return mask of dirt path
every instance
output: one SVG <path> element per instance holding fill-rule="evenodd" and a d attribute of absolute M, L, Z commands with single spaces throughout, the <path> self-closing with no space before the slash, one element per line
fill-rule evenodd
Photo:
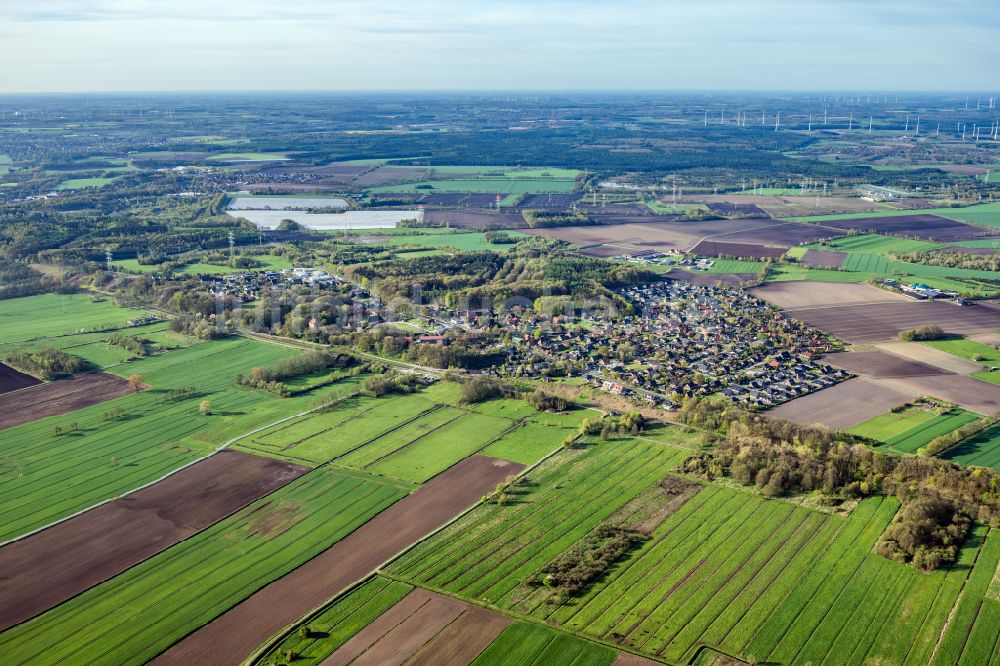
<path fill-rule="evenodd" d="M 238 452 L 226 451 L 205 459 L 158 483 L 98 507 L 0 548 L 0 632 L 41 613 L 211 525 L 223 517 L 295 479 L 309 469 L 280 461 Z"/>
<path fill-rule="evenodd" d="M 394 504 L 344 539 L 286 576 L 266 586 L 244 601 L 163 653 L 153 663 L 160 665 L 212 664 L 216 666 L 239 663 L 275 633 L 325 602 L 349 585 L 368 574 L 401 550 L 441 526 L 495 487 L 497 483 L 523 469 L 523 465 L 478 455 L 464 460 L 433 479 L 411 495 Z"/>

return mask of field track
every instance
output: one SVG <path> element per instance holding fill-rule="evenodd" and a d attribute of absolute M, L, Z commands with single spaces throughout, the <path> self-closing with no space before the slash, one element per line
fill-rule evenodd
<path fill-rule="evenodd" d="M 367 574 L 393 555 L 445 523 L 495 487 L 497 483 L 523 469 L 523 465 L 476 455 L 464 460 L 433 479 L 411 495 L 399 501 L 307 563 L 261 590 L 163 653 L 153 663 L 161 665 L 176 664 L 238 664 L 271 636 Z"/>
<path fill-rule="evenodd" d="M 20 372 L 13 368 L 0 362 L 0 394 L 18 390 L 42 383 L 39 380 L 29 375 Z"/>
<path fill-rule="evenodd" d="M 467 603 L 417 588 L 410 592 L 407 596 L 354 636 L 321 663 L 326 666 L 350 663 L 358 665 L 367 664 L 382 666 L 403 664 L 435 666 L 441 664 L 469 664 L 512 622 L 510 618 Z"/>
<path fill-rule="evenodd" d="M 108 503 L 0 549 L 0 568 L 7 573 L 0 579 L 0 631 L 22 622 L 115 575 L 142 560 L 196 533 L 209 525 L 303 474 L 306 468 L 276 460 L 237 452 L 225 451 L 201 461 L 154 485 Z"/>
<path fill-rule="evenodd" d="M 125 379 L 106 373 L 80 375 L 76 377 L 38 385 L 7 395 L 0 395 L 0 429 L 12 427 L 47 417 L 66 413 L 101 403 L 108 400 L 126 395 L 132 391 Z"/>

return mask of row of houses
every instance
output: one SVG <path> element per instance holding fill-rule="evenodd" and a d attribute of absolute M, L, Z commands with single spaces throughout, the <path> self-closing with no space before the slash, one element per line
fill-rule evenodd
<path fill-rule="evenodd" d="M 788 317 L 745 291 L 673 281 L 628 288 L 619 292 L 634 304 L 638 313 L 618 319 L 603 318 L 598 315 L 576 321 L 541 316 L 537 313 L 509 313 L 502 325 L 511 334 L 496 345 L 506 351 L 507 360 L 496 372 L 512 376 L 580 376 L 601 389 L 672 407 L 684 396 L 721 394 L 752 407 L 767 407 L 826 387 L 850 375 L 815 361 L 824 353 L 835 350 L 838 344 L 820 332 Z"/>

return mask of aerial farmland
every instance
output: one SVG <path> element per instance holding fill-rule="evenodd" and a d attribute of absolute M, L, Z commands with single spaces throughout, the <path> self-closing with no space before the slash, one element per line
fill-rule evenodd
<path fill-rule="evenodd" d="M 991 173 L 1000 161 L 994 107 L 941 93 L 886 97 L 797 94 L 323 95 L 318 93 L 209 95 L 0 98 L 0 661 L 21 664 L 294 666 L 304 664 L 652 666 L 996 664 L 1000 654 L 1000 197 Z M 941 132 L 912 132 L 906 116 L 918 116 Z M 978 126 L 981 137 L 964 137 L 956 122 Z"/>

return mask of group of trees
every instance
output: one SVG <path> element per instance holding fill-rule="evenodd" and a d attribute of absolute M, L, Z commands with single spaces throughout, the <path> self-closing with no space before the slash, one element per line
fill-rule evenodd
<path fill-rule="evenodd" d="M 110 345 L 119 347 L 125 350 L 133 357 L 142 357 L 147 355 L 146 347 L 143 341 L 134 336 L 128 336 L 119 332 L 115 332 L 108 337 L 105 342 Z"/>
<path fill-rule="evenodd" d="M 356 363 L 356 358 L 347 354 L 340 354 L 322 350 L 308 352 L 280 360 L 272 366 L 254 367 L 248 375 L 238 374 L 234 378 L 237 384 L 268 391 L 283 397 L 291 394 L 284 381 L 329 369 L 344 369 Z"/>
<path fill-rule="evenodd" d="M 585 418 L 578 429 L 581 436 L 594 435 L 599 435 L 603 441 L 615 437 L 633 436 L 641 434 L 646 426 L 646 419 L 639 412 L 630 412 L 619 415 L 605 415 L 599 418 Z"/>
<path fill-rule="evenodd" d="M 537 586 L 544 585 L 553 589 L 563 596 L 568 597 L 578 593 L 632 549 L 649 538 L 638 530 L 605 523 L 600 525 L 589 534 L 543 567 L 539 573 L 531 577 L 526 581 L 528 585 Z"/>
<path fill-rule="evenodd" d="M 925 568 L 954 561 L 964 516 L 1000 527 L 1000 474 L 988 468 L 969 468 L 929 457 L 899 457 L 879 453 L 866 446 L 842 439 L 823 427 L 804 427 L 755 415 L 715 400 L 688 398 L 679 412 L 679 418 L 687 424 L 719 430 L 726 436 L 713 449 L 691 456 L 682 464 L 683 471 L 708 478 L 729 477 L 744 485 L 754 485 L 764 496 L 777 497 L 798 493 L 817 492 L 832 502 L 881 494 L 898 496 L 903 505 L 898 528 L 886 532 L 881 549 L 892 556 Z M 914 527 L 913 523 L 928 520 L 937 521 L 933 527 Z M 918 500 L 924 504 L 910 511 L 907 505 Z M 912 537 L 902 538 L 908 530 Z"/>
<path fill-rule="evenodd" d="M 221 337 L 225 334 L 224 330 L 221 330 L 218 324 L 206 318 L 202 318 L 189 315 L 181 315 L 171 319 L 169 324 L 171 331 L 186 334 L 200 339 L 207 340 L 215 339 Z"/>
<path fill-rule="evenodd" d="M 955 562 L 960 546 L 967 536 L 972 521 L 968 515 L 956 509 L 952 503 L 933 495 L 917 496 L 902 505 L 894 520 L 881 537 L 876 546 L 877 552 L 885 557 L 901 562 L 909 562 L 922 571 L 932 571 L 947 563 Z"/>
<path fill-rule="evenodd" d="M 416 375 L 408 373 L 399 373 L 391 371 L 369 377 L 362 383 L 362 393 L 371 397 L 380 397 L 384 395 L 396 393 L 406 394 L 415 391 L 421 384 L 420 378 Z"/>
<path fill-rule="evenodd" d="M 500 396 L 502 392 L 501 386 L 494 379 L 481 375 L 476 375 L 462 381 L 460 391 L 460 402 L 464 404 L 476 404 Z"/>
<path fill-rule="evenodd" d="M 45 380 L 51 380 L 89 370 L 89 364 L 82 358 L 57 349 L 49 348 L 41 348 L 34 352 L 20 351 L 13 353 L 6 359 L 6 363 L 22 371 Z"/>
<path fill-rule="evenodd" d="M 530 210 L 523 210 L 523 216 L 530 228 L 538 228 L 587 225 L 596 223 L 586 214 L 582 211 L 544 210 Z"/>
<path fill-rule="evenodd" d="M 539 411 L 560 412 L 566 411 L 570 407 L 570 403 L 564 398 L 560 396 L 548 393 L 539 388 L 526 396 L 525 401 L 530 405 Z"/>
<path fill-rule="evenodd" d="M 573 295 L 581 299 L 604 298 L 627 311 L 630 305 L 611 290 L 626 286 L 656 281 L 659 276 L 644 268 L 593 258 L 584 258 L 570 254 L 564 248 L 545 239 L 519 242 L 510 252 L 501 253 L 488 250 L 350 266 L 345 270 L 348 277 L 373 290 L 386 302 L 433 300 L 453 309 L 485 309 L 496 311 L 521 303 L 529 305 L 540 297 Z"/>
<path fill-rule="evenodd" d="M 904 262 L 924 265 L 975 270 L 994 271 L 1000 271 L 1000 254 L 990 253 L 983 254 L 963 251 L 956 249 L 928 252 L 895 253 L 891 255 L 893 259 Z"/>
<path fill-rule="evenodd" d="M 939 340 L 945 337 L 945 333 L 941 327 L 935 324 L 925 324 L 917 326 L 913 329 L 904 330 L 899 333 L 900 339 L 904 341 L 926 341 Z"/>
<path fill-rule="evenodd" d="M 925 446 L 918 449 L 917 454 L 925 457 L 937 455 L 966 439 L 996 424 L 1000 418 L 995 415 L 991 417 L 983 417 L 972 422 L 965 424 L 953 431 L 939 436 L 933 439 Z"/>

